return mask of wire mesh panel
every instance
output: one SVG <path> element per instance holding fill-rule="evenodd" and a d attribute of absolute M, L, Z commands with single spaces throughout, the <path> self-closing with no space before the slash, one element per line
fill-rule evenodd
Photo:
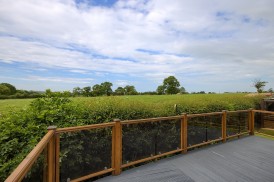
<path fill-rule="evenodd" d="M 32 166 L 30 170 L 25 176 L 22 181 L 23 182 L 40 182 L 47 181 L 47 148 L 45 148 L 39 156 L 35 162 Z"/>
<path fill-rule="evenodd" d="M 102 170 L 111 168 L 112 141 L 111 127 L 107 127 L 109 128 L 104 128 L 64 133 L 60 134 L 60 181 L 67 181 L 67 179 L 74 179 L 82 177 Z"/>
<path fill-rule="evenodd" d="M 248 118 L 249 112 L 228 112 L 227 115 L 227 132 L 226 130 L 227 136 L 228 136 L 237 134 L 243 132 L 247 132 L 248 130 L 248 124 L 249 116 Z"/>
<path fill-rule="evenodd" d="M 270 113 L 255 113 L 255 127 L 256 129 L 265 128 L 269 128 L 274 129 L 274 114 Z"/>
<path fill-rule="evenodd" d="M 122 130 L 122 143 L 123 145 L 122 150 L 123 164 L 153 156 L 167 152 L 178 149 L 180 146 L 180 118 L 175 120 L 165 120 L 154 122 L 148 122 L 144 123 L 132 124 L 123 125 Z"/>
<path fill-rule="evenodd" d="M 167 152 L 181 148 L 180 147 L 180 140 L 181 132 L 180 134 L 181 128 L 181 119 L 176 119 L 178 120 L 168 120 L 162 121 L 157 123 L 158 131 L 156 138 L 156 145 L 155 150 L 156 148 L 156 154 L 159 154 Z"/>
<path fill-rule="evenodd" d="M 206 139 L 208 139 L 205 141 L 218 139 L 222 137 L 222 115 L 220 114 L 221 115 L 217 115 L 207 116 L 206 119 L 206 135 L 207 135 Z"/>
<path fill-rule="evenodd" d="M 189 146 L 195 145 L 198 144 L 212 140 L 218 139 L 223 136 L 222 135 L 222 116 L 220 113 L 219 115 L 201 116 L 188 118 L 187 135 L 187 141 Z"/>

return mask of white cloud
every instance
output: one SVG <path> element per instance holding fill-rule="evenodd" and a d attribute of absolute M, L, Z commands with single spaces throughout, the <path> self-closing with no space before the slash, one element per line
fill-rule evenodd
<path fill-rule="evenodd" d="M 274 59 L 274 13 L 273 8 L 274 4 L 273 0 L 263 0 L 259 1 L 251 0 L 232 1 L 228 0 L 221 1 L 179 0 L 170 2 L 165 0 L 141 1 L 118 1 L 111 9 L 98 6 L 87 6 L 83 5 L 77 7 L 74 1 L 70 0 L 59 1 L 55 0 L 41 1 L 30 0 L 22 1 L 1 0 L 0 5 L 0 62 L 10 63 L 17 62 L 39 65 L 39 69 L 64 68 L 74 73 L 87 74 L 94 71 L 96 76 L 109 76 L 107 73 L 133 75 L 137 75 L 136 79 L 143 77 L 158 83 L 167 76 L 174 75 L 184 80 L 195 83 L 204 79 L 208 82 L 216 82 L 216 80 L 236 80 L 254 77 L 262 77 L 272 84 L 273 77 Z M 140 49 L 159 52 L 154 54 L 137 51 Z M 116 83 L 122 83 L 123 79 L 118 78 Z"/>

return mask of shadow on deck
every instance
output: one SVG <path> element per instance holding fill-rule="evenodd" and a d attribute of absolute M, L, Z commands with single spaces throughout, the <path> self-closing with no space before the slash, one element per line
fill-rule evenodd
<path fill-rule="evenodd" d="M 164 159 L 125 171 L 117 176 L 110 176 L 97 180 L 97 182 L 194 182 L 222 182 L 243 181 L 270 182 L 274 181 L 274 140 L 267 139 L 256 136 L 249 136 L 237 140 L 233 140 L 224 144 L 213 145 L 205 148 L 192 151 L 187 153 Z"/>

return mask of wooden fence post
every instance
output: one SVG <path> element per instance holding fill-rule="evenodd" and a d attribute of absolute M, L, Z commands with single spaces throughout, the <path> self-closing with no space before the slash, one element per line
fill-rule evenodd
<path fill-rule="evenodd" d="M 121 172 L 122 154 L 122 128 L 121 121 L 118 119 L 114 119 L 115 125 L 112 130 L 112 167 L 114 170 L 112 174 L 115 175 L 119 175 Z"/>
<path fill-rule="evenodd" d="M 227 112 L 228 111 L 224 110 L 222 112 L 222 141 L 225 142 L 226 142 L 226 134 L 227 136 L 226 130 L 227 126 L 226 128 L 227 122 L 226 123 L 227 119 Z"/>
<path fill-rule="evenodd" d="M 55 182 L 55 133 L 52 138 L 50 140 L 48 144 L 47 153 L 47 160 L 48 164 L 47 169 L 48 173 L 48 177 L 47 181 L 50 182 Z M 50 126 L 46 129 L 49 131 L 49 130 L 53 130 L 55 132 L 57 128 L 56 126 Z"/>
<path fill-rule="evenodd" d="M 187 153 L 187 114 L 183 113 L 182 115 L 181 124 L 181 145 L 182 153 Z"/>
<path fill-rule="evenodd" d="M 60 154 L 60 134 L 56 134 L 55 137 L 55 182 L 59 182 L 60 180 L 60 167 L 59 162 L 60 158 L 59 160 Z"/>
<path fill-rule="evenodd" d="M 255 114 L 254 110 L 251 110 L 250 117 L 251 115 L 250 122 L 250 135 L 254 135 L 254 126 L 255 118 Z"/>

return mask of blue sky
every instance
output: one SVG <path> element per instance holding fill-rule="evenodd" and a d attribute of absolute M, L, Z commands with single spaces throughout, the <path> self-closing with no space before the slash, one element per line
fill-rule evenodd
<path fill-rule="evenodd" d="M 241 0 L 237 1 L 225 0 L 192 0 L 176 0 L 172 1 L 160 0 L 119 1 L 111 0 L 92 1 L 84 0 L 47 0 L 43 1 L 29 0 L 20 1 L 0 0 L 0 82 L 7 82 L 15 85 L 18 89 L 35 90 L 43 90 L 50 88 L 57 91 L 70 90 L 77 86 L 81 87 L 90 86 L 106 81 L 112 82 L 114 91 L 118 86 L 134 85 L 138 91 L 153 91 L 162 83 L 163 79 L 171 75 L 175 76 L 188 92 L 199 91 L 214 92 L 237 91 L 257 91 L 251 86 L 254 79 L 269 81 L 265 89 L 274 88 L 274 0 Z"/>

